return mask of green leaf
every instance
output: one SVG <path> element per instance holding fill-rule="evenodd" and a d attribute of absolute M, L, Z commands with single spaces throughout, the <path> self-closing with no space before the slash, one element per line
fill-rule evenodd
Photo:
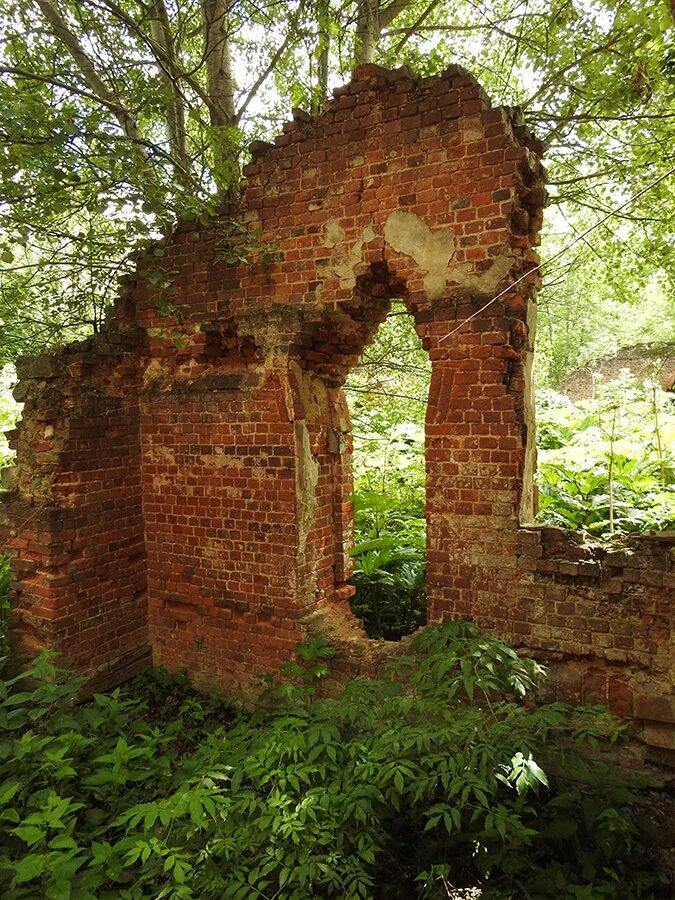
<path fill-rule="evenodd" d="M 31 854 L 24 857 L 15 864 L 12 882 L 12 886 L 23 884 L 43 875 L 48 858 L 47 856 L 38 854 Z"/>
<path fill-rule="evenodd" d="M 46 831 L 41 827 L 34 825 L 23 825 L 11 830 L 11 832 L 29 845 L 34 845 L 43 840 L 46 836 Z"/>

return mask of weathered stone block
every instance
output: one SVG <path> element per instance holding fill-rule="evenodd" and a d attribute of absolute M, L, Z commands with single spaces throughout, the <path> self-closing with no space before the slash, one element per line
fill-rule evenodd
<path fill-rule="evenodd" d="M 675 696 L 669 696 L 647 695 L 637 694 L 634 699 L 634 712 L 636 717 L 652 721 L 675 724 Z"/>

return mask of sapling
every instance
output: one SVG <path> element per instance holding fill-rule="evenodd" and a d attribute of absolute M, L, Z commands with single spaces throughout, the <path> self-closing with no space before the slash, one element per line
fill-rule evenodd
<path fill-rule="evenodd" d="M 614 534 L 614 484 L 613 479 L 614 457 L 614 447 L 616 432 L 616 423 L 618 408 L 615 404 L 613 408 L 612 422 L 610 434 L 610 447 L 609 456 L 608 479 L 609 518 L 609 526 L 610 534 Z"/>
<path fill-rule="evenodd" d="M 651 389 L 652 410 L 654 421 L 654 432 L 659 463 L 661 485 L 665 486 L 667 482 L 664 458 L 659 417 L 658 403 L 657 398 L 657 385 L 655 380 L 652 376 L 649 381 Z"/>

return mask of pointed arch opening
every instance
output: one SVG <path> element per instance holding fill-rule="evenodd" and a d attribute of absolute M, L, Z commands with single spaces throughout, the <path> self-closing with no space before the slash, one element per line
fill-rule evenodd
<path fill-rule="evenodd" d="M 416 331 L 413 317 L 402 300 L 394 299 L 387 316 L 350 371 L 344 386 L 352 427 L 352 466 L 354 521 L 354 548 L 350 551 L 354 568 L 351 581 L 356 591 L 350 601 L 352 611 L 362 621 L 369 638 L 398 640 L 426 624 L 426 490 L 425 423 L 431 375 L 431 361 Z"/>

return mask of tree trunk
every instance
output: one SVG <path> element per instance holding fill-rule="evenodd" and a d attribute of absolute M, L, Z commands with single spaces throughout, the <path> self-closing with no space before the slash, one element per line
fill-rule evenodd
<path fill-rule="evenodd" d="M 167 99 L 167 132 L 177 180 L 185 187 L 189 187 L 191 164 L 187 148 L 185 113 L 185 103 L 182 95 L 178 61 L 176 55 L 174 42 L 168 15 L 164 0 L 152 0 L 150 7 L 150 23 L 152 39 L 161 50 L 166 63 L 160 65 L 161 76 Z"/>
<path fill-rule="evenodd" d="M 229 21 L 227 0 L 202 0 L 202 16 L 205 58 L 209 93 L 212 104 L 210 108 L 210 119 L 213 130 L 214 177 L 220 194 L 226 199 L 234 199 L 238 191 L 238 184 L 240 176 L 238 159 L 239 149 L 235 133 L 237 122 L 234 98 L 234 82 L 229 42 Z"/>
<path fill-rule="evenodd" d="M 357 13 L 355 52 L 355 60 L 357 65 L 373 61 L 381 29 L 379 18 L 380 4 L 379 0 L 360 0 Z"/>
<path fill-rule="evenodd" d="M 65 46 L 82 73 L 91 90 L 114 114 L 123 132 L 137 147 L 137 151 L 143 158 L 147 159 L 142 135 L 132 114 L 127 110 L 119 96 L 100 77 L 93 62 L 75 35 L 70 30 L 65 21 L 50 0 L 36 0 L 53 33 Z"/>
<path fill-rule="evenodd" d="M 312 105 L 312 113 L 317 114 L 324 108 L 327 99 L 328 89 L 330 38 L 330 15 L 329 0 L 321 0 L 318 7 L 318 22 L 319 46 L 317 87 Z"/>
<path fill-rule="evenodd" d="M 356 65 L 373 62 L 383 27 L 388 27 L 397 16 L 407 7 L 411 4 L 412 0 L 393 0 L 385 5 L 382 0 L 359 0 L 357 10 L 356 38 L 355 55 Z"/>

